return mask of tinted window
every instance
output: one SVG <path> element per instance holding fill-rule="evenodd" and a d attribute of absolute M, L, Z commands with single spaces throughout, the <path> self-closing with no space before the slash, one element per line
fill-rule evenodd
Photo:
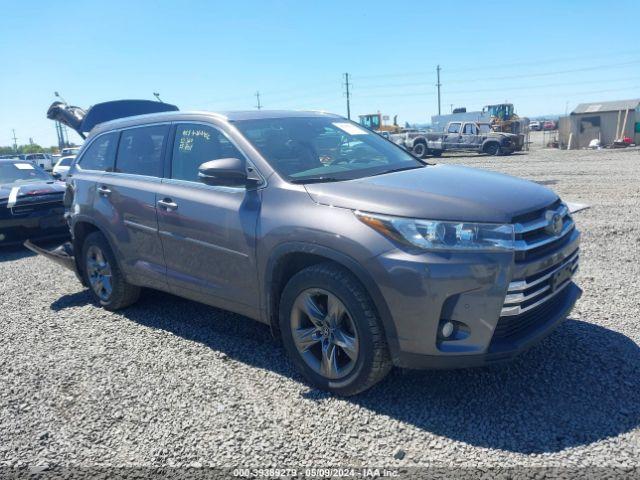
<path fill-rule="evenodd" d="M 113 169 L 118 136 L 118 132 L 113 132 L 99 137 L 94 141 L 91 144 L 82 156 L 79 162 L 80 168 L 84 170 L 113 171 Z"/>
<path fill-rule="evenodd" d="M 163 169 L 162 152 L 168 133 L 169 125 L 158 125 L 146 127 L 134 128 L 122 132 L 119 144 L 115 172 L 161 177 Z"/>
<path fill-rule="evenodd" d="M 234 145 L 220 131 L 213 127 L 199 124 L 179 124 L 176 129 L 171 168 L 171 178 L 192 181 L 199 181 L 198 174 L 198 166 L 208 161 L 223 158 L 244 158 Z"/>
<path fill-rule="evenodd" d="M 460 129 L 460 124 L 458 123 L 453 123 L 455 124 L 451 124 L 448 129 L 448 133 L 459 133 Z"/>

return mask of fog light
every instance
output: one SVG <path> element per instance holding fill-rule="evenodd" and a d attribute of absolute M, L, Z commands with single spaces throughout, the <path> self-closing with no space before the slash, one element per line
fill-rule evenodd
<path fill-rule="evenodd" d="M 451 336 L 452 335 L 454 330 L 454 326 L 452 322 L 445 322 L 442 326 L 441 331 L 441 335 L 443 338 L 447 338 Z"/>

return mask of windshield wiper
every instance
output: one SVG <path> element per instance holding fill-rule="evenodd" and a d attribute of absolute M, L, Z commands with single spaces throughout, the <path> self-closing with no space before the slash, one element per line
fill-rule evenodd
<path fill-rule="evenodd" d="M 395 168 L 395 169 L 386 170 L 375 174 L 373 176 L 383 175 L 385 174 L 398 172 L 408 170 L 425 167 L 424 166 L 426 165 L 414 165 L 412 166 Z"/>
<path fill-rule="evenodd" d="M 291 180 L 291 183 L 297 184 L 318 183 L 334 182 L 346 180 L 348 179 L 342 179 L 334 177 L 319 176 L 317 177 L 311 177 Z"/>

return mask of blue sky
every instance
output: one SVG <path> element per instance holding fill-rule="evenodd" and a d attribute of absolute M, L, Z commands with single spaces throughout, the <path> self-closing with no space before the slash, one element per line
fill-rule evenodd
<path fill-rule="evenodd" d="M 156 90 L 165 101 L 177 104 L 181 109 L 220 110 L 255 108 L 255 92 L 260 90 L 264 108 L 321 109 L 346 114 L 341 75 L 349 71 L 353 81 L 352 116 L 379 111 L 409 122 L 427 122 L 437 111 L 435 66 L 442 65 L 442 110 L 447 112 L 451 104 L 475 109 L 489 103 L 512 101 L 520 114 L 532 116 L 566 111 L 580 102 L 640 97 L 640 49 L 631 32 L 640 15 L 640 1 L 620 0 L 611 5 L 596 0 L 568 1 L 451 2 L 354 0 L 292 1 L 95 1 L 2 1 L 2 27 L 0 31 L 0 54 L 4 67 L 0 80 L 0 145 L 11 144 L 11 128 L 15 128 L 19 143 L 27 143 L 29 137 L 46 146 L 56 144 L 54 125 L 44 115 L 56 89 L 71 103 L 84 107 L 103 101 L 126 98 L 151 98 Z"/>

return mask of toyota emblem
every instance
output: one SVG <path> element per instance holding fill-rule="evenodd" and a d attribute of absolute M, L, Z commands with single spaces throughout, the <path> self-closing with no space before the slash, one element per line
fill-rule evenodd
<path fill-rule="evenodd" d="M 548 212 L 547 216 L 548 220 L 548 224 L 546 228 L 547 233 L 551 235 L 558 236 L 562 232 L 563 226 L 563 218 L 559 213 L 555 212 Z"/>

